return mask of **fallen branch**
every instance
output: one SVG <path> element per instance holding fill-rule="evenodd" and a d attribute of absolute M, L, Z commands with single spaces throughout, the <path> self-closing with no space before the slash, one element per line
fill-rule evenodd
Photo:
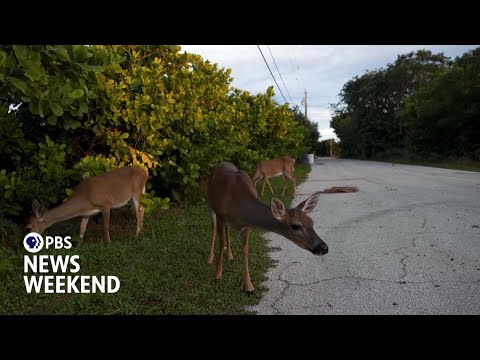
<path fill-rule="evenodd" d="M 332 193 L 349 193 L 358 192 L 358 188 L 354 186 L 348 186 L 344 187 L 332 187 L 318 192 L 327 194 Z"/>

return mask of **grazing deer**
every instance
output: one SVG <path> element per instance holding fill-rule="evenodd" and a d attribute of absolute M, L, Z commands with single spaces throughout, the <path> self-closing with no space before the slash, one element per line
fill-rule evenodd
<path fill-rule="evenodd" d="M 148 171 L 136 166 L 127 166 L 93 177 L 87 177 L 81 181 L 71 198 L 62 204 L 52 209 L 48 210 L 36 200 L 33 201 L 32 208 L 34 215 L 31 216 L 25 230 L 28 232 L 34 232 L 41 233 L 46 229 L 56 223 L 77 217 L 82 217 L 80 228 L 80 237 L 83 238 L 90 217 L 101 212 L 103 216 L 104 229 L 107 242 L 111 243 L 109 234 L 110 212 L 111 208 L 119 208 L 125 205 L 130 201 L 132 202 L 136 212 L 137 223 L 136 234 L 137 238 L 143 227 L 143 218 L 144 210 L 140 203 L 142 195 L 145 193 L 145 188 L 148 176 Z"/>
<path fill-rule="evenodd" d="M 294 208 L 287 210 L 282 202 L 276 198 L 272 198 L 270 206 L 264 203 L 259 199 L 255 185 L 246 172 L 240 170 L 231 163 L 221 163 L 213 169 L 207 185 L 207 200 L 212 220 L 212 238 L 209 262 L 213 259 L 213 248 L 215 241 L 215 229 L 219 235 L 219 255 L 216 268 L 215 279 L 220 279 L 222 275 L 222 266 L 226 226 L 228 235 L 230 225 L 240 231 L 244 258 L 244 288 L 248 295 L 254 292 L 254 288 L 251 282 L 248 266 L 248 243 L 250 228 L 258 228 L 267 230 L 283 236 L 300 247 L 309 251 L 316 255 L 322 255 L 328 253 L 328 246 L 322 241 L 313 228 L 313 222 L 307 214 L 314 210 L 317 204 L 319 193 L 314 194 Z M 231 258 L 229 235 L 227 240 L 229 258 Z"/>
<path fill-rule="evenodd" d="M 263 185 L 261 195 L 263 196 L 264 193 L 265 183 L 267 183 L 273 196 L 274 193 L 268 178 L 283 175 L 284 181 L 284 187 L 282 193 L 283 196 L 287 188 L 287 183 L 289 178 L 293 183 L 293 195 L 295 195 L 296 181 L 294 174 L 295 159 L 285 156 L 269 160 L 261 161 L 257 166 L 254 174 L 252 180 L 256 186 L 257 182 L 263 177 Z"/>

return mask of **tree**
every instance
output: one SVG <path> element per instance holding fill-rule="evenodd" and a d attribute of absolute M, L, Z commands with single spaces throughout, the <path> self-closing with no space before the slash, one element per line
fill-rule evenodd
<path fill-rule="evenodd" d="M 295 106 L 292 111 L 293 111 L 295 120 L 299 124 L 304 127 L 304 144 L 303 153 L 309 153 L 313 152 L 315 153 L 318 146 L 318 143 L 321 137 L 320 133 L 318 129 L 318 123 L 313 122 L 307 118 L 305 116 L 300 110 L 298 106 Z"/>
<path fill-rule="evenodd" d="M 344 85 L 340 94 L 341 102 L 332 106 L 333 114 L 331 124 L 341 141 L 342 155 L 364 158 L 377 158 L 402 153 L 407 135 L 407 130 L 401 113 L 407 98 L 421 88 L 430 86 L 437 76 L 447 69 L 451 63 L 443 54 L 433 54 L 429 51 L 421 50 L 404 55 L 400 55 L 393 64 L 388 64 L 385 68 L 369 71 L 362 75 L 355 77 Z"/>

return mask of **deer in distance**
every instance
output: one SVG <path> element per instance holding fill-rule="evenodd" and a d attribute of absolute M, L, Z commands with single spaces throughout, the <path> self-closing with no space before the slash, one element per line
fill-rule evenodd
<path fill-rule="evenodd" d="M 293 182 L 293 195 L 295 195 L 296 183 L 296 178 L 294 175 L 295 159 L 285 156 L 269 160 L 265 160 L 260 162 L 256 167 L 252 180 L 256 186 L 258 181 L 263 178 L 263 184 L 261 194 L 262 197 L 264 193 L 265 184 L 269 184 L 268 185 L 271 191 L 272 195 L 274 194 L 273 190 L 269 181 L 269 178 L 283 175 L 284 181 L 284 187 L 282 193 L 284 195 L 288 185 L 288 178 Z"/>

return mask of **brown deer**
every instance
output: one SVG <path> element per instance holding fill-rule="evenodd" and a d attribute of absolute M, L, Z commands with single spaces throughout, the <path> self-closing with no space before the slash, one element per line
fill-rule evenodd
<path fill-rule="evenodd" d="M 48 210 L 35 199 L 32 204 L 33 215 L 29 219 L 25 229 L 28 232 L 34 232 L 41 233 L 53 224 L 77 217 L 82 217 L 80 225 L 80 237 L 83 238 L 90 217 L 101 212 L 103 216 L 103 221 L 106 240 L 110 244 L 109 226 L 111 209 L 119 208 L 131 201 L 135 209 L 137 221 L 136 236 L 138 237 L 143 227 L 143 218 L 144 210 L 140 203 L 142 196 L 145 192 L 145 188 L 149 172 L 137 166 L 125 166 L 100 175 L 83 179 L 70 199 L 55 208 Z"/>
<path fill-rule="evenodd" d="M 248 295 L 254 292 L 254 288 L 251 282 L 248 266 L 248 243 L 250 228 L 258 228 L 267 230 L 283 236 L 300 247 L 309 251 L 316 255 L 322 255 L 328 253 L 328 247 L 317 234 L 313 228 L 313 222 L 307 214 L 314 210 L 317 204 L 319 193 L 314 194 L 294 208 L 287 210 L 282 202 L 276 198 L 272 198 L 270 206 L 264 203 L 259 199 L 255 185 L 247 173 L 239 169 L 233 164 L 223 162 L 214 167 L 207 184 L 207 200 L 212 220 L 212 238 L 209 262 L 213 261 L 213 249 L 215 241 L 215 229 L 219 235 L 219 255 L 216 268 L 215 279 L 220 279 L 222 275 L 222 266 L 226 228 L 228 237 L 227 242 L 229 259 L 233 258 L 231 254 L 230 245 L 229 226 L 240 231 L 244 260 L 244 288 Z"/>
<path fill-rule="evenodd" d="M 268 178 L 283 175 L 284 181 L 284 187 L 282 193 L 284 195 L 288 185 L 288 178 L 293 182 L 293 195 L 295 195 L 296 182 L 296 178 L 294 174 L 295 159 L 285 156 L 269 160 L 265 160 L 260 162 L 257 166 L 254 174 L 252 180 L 256 187 L 257 181 L 263 178 L 263 183 L 261 195 L 263 196 L 264 193 L 265 183 L 267 183 L 273 196 L 274 193 Z"/>

